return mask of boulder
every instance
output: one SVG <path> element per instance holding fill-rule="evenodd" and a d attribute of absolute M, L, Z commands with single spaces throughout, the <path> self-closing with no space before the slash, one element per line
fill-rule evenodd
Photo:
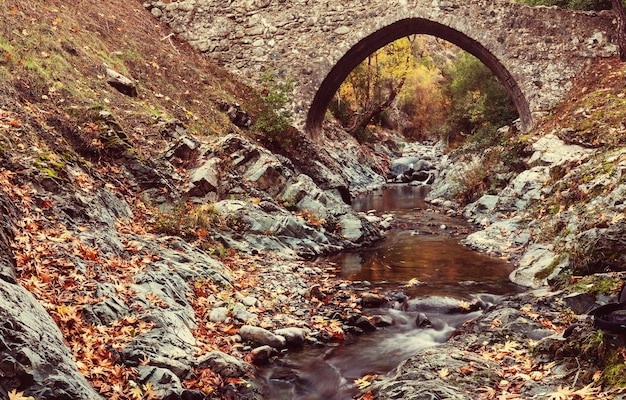
<path fill-rule="evenodd" d="M 388 315 L 375 315 L 373 316 L 372 317 L 372 323 L 377 327 L 386 327 L 394 325 L 395 323 L 392 317 Z"/>
<path fill-rule="evenodd" d="M 608 224 L 608 227 L 601 226 L 588 229 L 577 235 L 576 240 L 578 247 L 584 251 L 585 257 L 584 261 L 574 265 L 576 273 L 587 272 L 602 272 L 608 268 L 617 271 L 623 271 L 626 267 L 626 220 L 616 215 L 614 218 L 615 222 Z"/>
<path fill-rule="evenodd" d="M 249 373 L 253 373 L 253 368 L 248 364 L 237 358 L 216 350 L 200 356 L 196 362 L 196 366 L 200 368 L 208 368 L 210 369 L 224 378 L 238 378 L 246 376 Z"/>
<path fill-rule="evenodd" d="M 152 390 L 161 398 L 165 398 L 171 395 L 175 395 L 182 392 L 183 390 L 181 379 L 168 369 L 156 367 L 151 365 L 141 365 L 137 367 L 138 372 L 139 372 L 137 380 L 143 385 L 149 384 L 152 386 Z"/>
<path fill-rule="evenodd" d="M 368 318 L 363 316 L 361 316 L 356 319 L 352 325 L 353 325 L 361 329 L 362 331 L 367 332 L 373 332 L 377 329 L 373 322 Z"/>
<path fill-rule="evenodd" d="M 509 275 L 509 279 L 516 284 L 527 287 L 536 288 L 547 286 L 548 280 L 552 277 L 557 275 L 567 264 L 567 260 L 559 261 L 559 256 L 553 252 L 552 245 L 535 244 L 531 244 L 524 253 L 520 260 L 517 268 Z"/>
<path fill-rule="evenodd" d="M 563 300 L 567 307 L 569 307 L 574 313 L 579 315 L 587 313 L 597 306 L 596 300 L 595 296 L 588 293 L 571 293 L 564 296 Z"/>
<path fill-rule="evenodd" d="M 229 225 L 243 232 L 234 235 L 226 231 L 221 233 L 223 239 L 234 249 L 247 252 L 255 251 L 259 252 L 274 251 L 288 257 L 292 257 L 297 255 L 312 256 L 319 255 L 323 253 L 338 250 L 342 244 L 346 246 L 352 244 L 344 239 L 323 230 L 318 226 L 313 225 L 303 218 L 289 212 L 283 208 L 276 207 L 267 207 L 265 203 L 255 204 L 248 202 L 236 200 L 222 200 L 214 204 L 214 210 L 224 218 L 229 221 Z"/>
<path fill-rule="evenodd" d="M 559 166 L 571 161 L 575 161 L 580 162 L 588 157 L 594 151 L 591 149 L 587 149 L 581 146 L 567 144 L 553 133 L 550 133 L 537 140 L 532 146 L 535 151 L 528 161 L 529 165 Z"/>
<path fill-rule="evenodd" d="M 94 390 L 77 368 L 75 359 L 66 345 L 63 337 L 56 324 L 40 303 L 39 304 L 32 294 L 19 285 L 0 280 L 0 318 L 3 322 L 0 326 L 0 353 L 2 357 L 0 364 L 0 397 L 8 399 L 8 392 L 15 389 L 24 390 L 25 395 L 44 400 L 61 399 L 103 399 L 100 395 Z"/>
<path fill-rule="evenodd" d="M 231 311 L 232 317 L 237 320 L 244 323 L 258 323 L 259 319 L 258 315 L 247 310 L 246 306 L 241 303 L 236 303 Z"/>
<path fill-rule="evenodd" d="M 225 322 L 228 318 L 228 308 L 224 307 L 217 307 L 212 309 L 209 315 L 209 320 L 212 322 Z"/>
<path fill-rule="evenodd" d="M 474 393 L 475 388 L 482 387 L 492 387 L 500 382 L 498 373 L 499 367 L 496 363 L 488 361 L 471 352 L 459 350 L 451 345 L 445 344 L 441 346 L 432 347 L 419 351 L 416 355 L 403 362 L 393 371 L 385 376 L 378 379 L 368 388 L 376 399 L 384 400 L 401 399 L 468 399 L 468 393 Z M 469 365 L 473 365 L 476 370 L 481 371 L 481 374 L 474 374 L 471 379 L 467 379 L 462 372 Z M 440 371 L 448 371 L 444 376 Z"/>
<path fill-rule="evenodd" d="M 175 328 L 155 328 L 148 332 L 141 334 L 134 338 L 132 342 L 125 347 L 122 352 L 122 356 L 124 361 L 127 365 L 136 367 L 140 365 L 142 360 L 149 359 L 149 365 L 168 370 L 182 380 L 192 371 L 193 365 L 193 355 L 195 351 L 195 347 L 182 341 L 170 332 L 175 331 Z"/>
<path fill-rule="evenodd" d="M 137 97 L 138 94 L 137 87 L 133 81 L 111 68 L 107 67 L 106 68 L 107 83 L 117 90 L 121 93 L 128 96 L 133 97 Z"/>
<path fill-rule="evenodd" d="M 411 157 L 403 157 L 393 160 L 390 170 L 390 175 L 394 176 L 403 175 L 406 171 L 411 170 L 416 170 L 414 165 L 420 161 L 418 157 L 409 156 Z"/>
<path fill-rule="evenodd" d="M 377 308 L 381 306 L 388 301 L 382 296 L 378 294 L 369 292 L 365 292 L 361 294 L 361 301 L 362 307 L 367 308 Z"/>
<path fill-rule="evenodd" d="M 498 255 L 506 254 L 510 249 L 526 245 L 530 240 L 530 234 L 525 227 L 521 218 L 517 217 L 509 219 L 500 220 L 493 223 L 483 230 L 475 232 L 471 234 L 460 242 L 476 250 Z"/>
<path fill-rule="evenodd" d="M 129 314 L 129 308 L 123 300 L 116 295 L 112 284 L 97 283 L 99 288 L 96 292 L 96 298 L 103 299 L 99 302 L 85 307 L 83 314 L 86 320 L 95 325 L 107 325 L 116 320 L 120 319 Z"/>
<path fill-rule="evenodd" d="M 277 351 L 269 345 L 263 345 L 252 350 L 251 352 L 252 362 L 257 365 L 267 364 L 273 355 L 277 354 Z"/>
<path fill-rule="evenodd" d="M 288 347 L 298 347 L 303 345 L 306 339 L 307 334 L 305 329 L 296 327 L 289 327 L 275 330 L 274 333 L 285 338 Z"/>
<path fill-rule="evenodd" d="M 241 109 L 240 104 L 232 102 L 220 101 L 218 104 L 219 109 L 225 112 L 228 116 L 233 124 L 240 128 L 249 129 L 253 123 L 251 118 L 248 113 Z"/>
<path fill-rule="evenodd" d="M 433 326 L 432 322 L 430 320 L 425 313 L 418 313 L 418 314 L 415 320 L 415 325 L 420 328 L 429 328 Z"/>
<path fill-rule="evenodd" d="M 263 328 L 258 327 L 249 325 L 245 325 L 240 328 L 238 333 L 244 341 L 248 341 L 262 345 L 267 345 L 277 349 L 282 349 L 286 347 L 287 343 L 286 339 L 284 337 L 275 334 Z"/>
<path fill-rule="evenodd" d="M 199 155 L 200 145 L 196 139 L 188 135 L 184 135 L 177 139 L 175 143 L 167 150 L 165 154 L 168 159 L 176 158 L 182 162 L 189 162 Z"/>
<path fill-rule="evenodd" d="M 246 179 L 253 184 L 259 189 L 267 193 L 273 197 L 277 196 L 283 189 L 291 173 L 285 169 L 279 161 L 274 158 L 267 155 L 263 154 L 256 162 L 247 169 L 243 175 L 245 179 Z"/>
<path fill-rule="evenodd" d="M 497 218 L 498 214 L 495 210 L 500 198 L 499 196 L 486 194 L 482 196 L 476 201 L 467 205 L 464 209 L 463 215 L 467 220 L 474 221 L 479 223 L 486 219 L 491 223 Z"/>
<path fill-rule="evenodd" d="M 341 235 L 345 238 L 352 242 L 357 243 L 362 241 L 365 237 L 367 232 L 364 223 L 366 220 L 360 218 L 353 213 L 349 213 L 344 215 L 339 218 L 339 223 L 341 227 Z"/>
<path fill-rule="evenodd" d="M 221 159 L 214 157 L 205 162 L 199 167 L 191 171 L 190 172 L 190 188 L 188 191 L 189 196 L 194 197 L 202 197 L 211 192 L 217 192 L 220 186 L 221 166 Z"/>

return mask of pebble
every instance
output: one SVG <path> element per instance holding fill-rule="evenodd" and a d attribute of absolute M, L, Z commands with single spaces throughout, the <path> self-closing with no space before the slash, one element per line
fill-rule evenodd
<path fill-rule="evenodd" d="M 258 315 L 247 311 L 244 305 L 238 302 L 233 308 L 232 312 L 232 316 L 236 319 L 242 322 L 258 322 Z"/>
<path fill-rule="evenodd" d="M 225 322 L 228 318 L 228 309 L 225 307 L 218 307 L 213 309 L 212 309 L 209 316 L 209 320 L 212 322 Z"/>
<path fill-rule="evenodd" d="M 254 364 L 259 365 L 267 364 L 272 356 L 272 355 L 277 353 L 271 346 L 265 345 L 255 348 L 251 351 L 252 361 Z"/>
<path fill-rule="evenodd" d="M 374 315 L 373 317 L 372 315 L 372 320 L 373 324 L 377 327 L 385 327 L 390 326 L 395 324 L 393 318 L 387 315 Z"/>
<path fill-rule="evenodd" d="M 246 297 L 242 299 L 242 303 L 246 306 L 250 307 L 256 305 L 258 301 L 255 297 L 250 296 L 246 296 Z"/>
<path fill-rule="evenodd" d="M 303 345 L 306 338 L 306 332 L 303 328 L 293 327 L 289 327 L 287 328 L 279 329 L 274 332 L 277 335 L 279 335 L 285 338 L 288 347 L 298 347 Z"/>

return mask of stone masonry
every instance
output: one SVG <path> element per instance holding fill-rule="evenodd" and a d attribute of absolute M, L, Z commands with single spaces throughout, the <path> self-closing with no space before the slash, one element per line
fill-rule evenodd
<path fill-rule="evenodd" d="M 497 75 L 511 96 L 519 112 L 523 129 L 530 128 L 535 120 L 562 99 L 572 85 L 572 81 L 594 58 L 614 56 L 617 51 L 613 33 L 615 24 L 612 12 L 582 12 L 545 7 L 532 7 L 496 0 L 349 0 L 203 0 L 153 1 L 145 4 L 152 14 L 170 25 L 178 35 L 219 64 L 253 84 L 268 70 L 281 78 L 293 78 L 295 90 L 292 107 L 295 114 L 294 125 L 312 132 L 319 129 L 331 98 L 350 71 L 371 53 L 388 43 L 410 34 L 430 34 L 449 41 L 476 56 Z"/>

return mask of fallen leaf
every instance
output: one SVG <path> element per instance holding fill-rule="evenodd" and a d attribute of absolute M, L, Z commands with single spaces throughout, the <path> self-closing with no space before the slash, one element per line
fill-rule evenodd
<path fill-rule="evenodd" d="M 143 393 L 140 387 L 135 387 L 130 389 L 130 393 L 131 397 L 135 399 L 140 400 L 143 398 Z"/>
<path fill-rule="evenodd" d="M 12 391 L 8 392 L 8 399 L 11 400 L 36 400 L 31 396 L 27 396 L 29 397 L 24 396 L 24 392 L 17 392 L 17 389 L 13 389 Z"/>
<path fill-rule="evenodd" d="M 379 375 L 372 374 L 368 374 L 370 375 L 366 375 L 361 378 L 355 380 L 354 382 L 360 390 L 362 390 L 371 385 L 371 381 L 373 381 Z"/>

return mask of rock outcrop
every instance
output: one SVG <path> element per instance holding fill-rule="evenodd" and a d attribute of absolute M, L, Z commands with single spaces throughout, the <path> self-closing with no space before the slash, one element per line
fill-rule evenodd
<path fill-rule="evenodd" d="M 9 398 L 8 392 L 22 392 L 27 390 L 28 394 L 38 399 L 103 399 L 100 395 L 94 390 L 77 368 L 75 359 L 65 344 L 62 334 L 46 310 L 33 295 L 17 283 L 12 242 L 15 229 L 23 225 L 16 205 L 4 192 L 0 190 L 0 208 L 2 212 L 0 228 L 0 319 L 2 323 L 0 330 L 0 397 Z"/>
<path fill-rule="evenodd" d="M 618 236 L 624 233 L 623 218 L 625 206 L 622 198 L 626 188 L 622 180 L 626 164 L 623 148 L 607 152 L 566 144 L 554 134 L 548 134 L 537 140 L 532 146 L 533 151 L 528 161 L 529 168 L 512 178 L 506 187 L 497 194 L 486 194 L 464 208 L 462 215 L 482 228 L 467 237 L 463 243 L 477 250 L 508 257 L 519 262 L 519 267 L 511 275 L 511 279 L 520 285 L 537 288 L 543 286 L 566 266 L 585 268 L 592 273 L 596 264 L 613 265 L 619 269 L 623 267 L 623 257 L 619 251 L 624 245 Z M 440 177 L 426 199 L 438 205 L 451 206 L 456 183 L 454 178 L 479 165 L 481 161 L 477 158 L 468 163 L 454 163 L 448 156 L 444 156 L 440 165 Z M 542 237 L 556 237 L 549 243 L 542 242 Z M 586 254 L 583 259 L 576 259 L 575 254 Z"/>
<path fill-rule="evenodd" d="M 342 195 L 342 190 L 348 192 L 348 183 L 321 189 L 310 176 L 299 171 L 303 169 L 284 156 L 277 155 L 239 135 L 228 135 L 215 143 L 200 156 L 197 168 L 191 171 L 191 185 L 187 194 L 197 203 L 219 200 L 213 203 L 213 210 L 226 224 L 215 234 L 231 248 L 249 253 L 272 252 L 291 257 L 298 256 L 314 256 L 369 243 L 381 237 L 377 227 L 366 218 L 355 213 Z M 346 183 L 344 176 L 333 173 L 326 167 L 314 176 Z"/>

